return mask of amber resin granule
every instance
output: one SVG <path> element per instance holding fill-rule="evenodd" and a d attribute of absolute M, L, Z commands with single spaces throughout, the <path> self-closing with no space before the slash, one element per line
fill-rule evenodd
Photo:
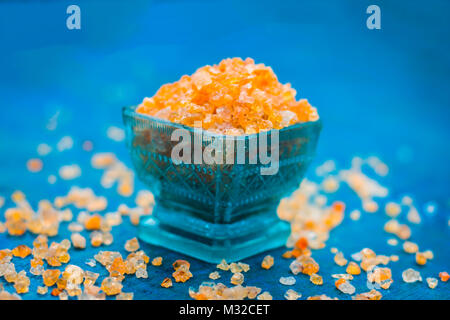
<path fill-rule="evenodd" d="M 158 118 L 193 127 L 201 127 L 206 130 L 228 135 L 236 135 L 251 134 L 272 129 L 279 129 L 300 122 L 316 121 L 319 117 L 316 108 L 312 107 L 306 99 L 296 100 L 296 92 L 289 83 L 285 84 L 280 83 L 272 69 L 264 64 L 255 64 L 253 59 L 232 58 L 223 60 L 217 65 L 201 67 L 192 76 L 184 75 L 176 82 L 163 85 L 153 97 L 144 99 L 137 109 L 138 113 L 145 114 Z"/>

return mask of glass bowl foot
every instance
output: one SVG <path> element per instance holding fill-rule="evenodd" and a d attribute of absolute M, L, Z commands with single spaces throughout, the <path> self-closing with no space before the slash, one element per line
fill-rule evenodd
<path fill-rule="evenodd" d="M 169 226 L 165 225 L 154 215 L 149 217 L 145 217 L 140 221 L 139 232 L 140 239 L 151 244 L 161 246 L 193 257 L 211 263 L 220 263 L 223 258 L 228 262 L 236 262 L 259 253 L 285 245 L 287 239 L 290 233 L 290 227 L 288 223 L 277 219 L 277 221 L 263 231 L 246 235 L 244 237 L 232 239 L 222 239 L 204 238 L 185 232 L 178 230 L 174 232 Z"/>

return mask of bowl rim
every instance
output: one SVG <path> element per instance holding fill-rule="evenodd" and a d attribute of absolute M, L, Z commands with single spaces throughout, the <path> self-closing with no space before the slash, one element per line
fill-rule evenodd
<path fill-rule="evenodd" d="M 122 111 L 123 115 L 136 118 L 140 118 L 144 120 L 151 120 L 152 122 L 159 123 L 171 126 L 175 128 L 187 130 L 193 132 L 194 130 L 200 134 L 205 135 L 216 138 L 234 137 L 232 138 L 237 139 L 250 139 L 253 137 L 257 137 L 260 133 L 267 132 L 267 133 L 273 130 L 277 130 L 280 134 L 291 131 L 296 130 L 302 129 L 310 127 L 318 127 L 319 130 L 321 130 L 323 126 L 323 122 L 321 118 L 315 121 L 302 122 L 298 123 L 285 127 L 281 129 L 273 129 L 256 133 L 251 134 L 235 135 L 231 135 L 221 134 L 209 131 L 202 128 L 191 127 L 183 124 L 172 122 L 168 120 L 155 117 L 149 115 L 136 112 L 137 106 L 133 105 L 131 106 L 123 106 Z"/>

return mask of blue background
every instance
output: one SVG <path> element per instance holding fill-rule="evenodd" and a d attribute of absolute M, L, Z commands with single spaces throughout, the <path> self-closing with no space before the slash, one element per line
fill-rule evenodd
<path fill-rule="evenodd" d="M 413 196 L 424 221 L 420 226 L 413 226 L 413 240 L 424 249 L 433 249 L 436 258 L 424 267 L 416 267 L 412 256 L 401 253 L 401 247 L 389 247 L 385 242 L 390 237 L 381 230 L 386 218 L 383 214 L 363 214 L 359 223 L 348 219 L 332 233 L 326 249 L 317 251 L 313 255 L 320 264 L 325 283 L 322 287 L 313 286 L 305 276 L 298 276 L 294 289 L 306 296 L 323 293 L 344 299 L 349 297 L 334 289 L 330 274 L 345 270 L 333 263 L 329 247 L 336 246 L 348 256 L 364 247 L 369 247 L 381 254 L 400 254 L 400 262 L 392 263 L 394 283 L 389 290 L 382 290 L 384 297 L 390 299 L 424 298 L 450 299 L 448 285 L 441 282 L 435 290 L 428 289 L 425 283 L 402 284 L 401 272 L 409 266 L 420 270 L 424 278 L 445 270 L 450 271 L 450 235 L 448 224 L 450 205 L 448 190 L 450 154 L 449 150 L 450 60 L 450 2 L 444 0 L 426 1 L 367 1 L 363 0 L 293 1 L 100 1 L 4 1 L 0 3 L 0 195 L 8 196 L 16 189 L 23 190 L 34 207 L 43 198 L 52 199 L 67 192 L 71 185 L 90 186 L 98 193 L 108 197 L 111 211 L 123 202 L 131 204 L 134 200 L 119 198 L 113 190 L 103 190 L 99 184 L 101 172 L 91 169 L 89 163 L 91 154 L 81 151 L 82 141 L 93 140 L 95 151 L 113 151 L 130 166 L 129 157 L 124 145 L 107 139 L 105 132 L 110 125 L 121 126 L 120 107 L 138 103 L 146 96 L 152 96 L 163 83 L 172 82 L 206 64 L 214 64 L 227 57 L 251 57 L 272 67 L 282 83 L 289 82 L 298 90 L 298 98 L 307 98 L 319 111 L 324 127 L 317 152 L 316 165 L 333 158 L 342 167 L 348 166 L 352 156 L 379 155 L 390 167 L 390 175 L 381 181 L 390 189 L 390 197 L 379 202 L 381 208 L 386 200 L 399 200 L 404 193 Z M 190 258 L 194 278 L 184 284 L 176 284 L 170 289 L 160 289 L 159 284 L 171 271 L 171 262 L 182 255 L 144 244 L 151 257 L 162 255 L 167 261 L 158 269 L 149 265 L 149 280 L 126 278 L 124 291 L 134 291 L 137 299 L 188 299 L 187 287 L 201 284 L 215 267 Z M 246 275 L 246 285 L 258 285 L 280 300 L 287 288 L 278 283 L 278 277 L 289 275 L 288 261 L 280 258 L 283 248 L 270 253 L 277 259 L 274 268 L 268 271 L 259 270 L 263 254 L 246 260 L 254 269 Z M 61 153 L 54 152 L 44 159 L 44 170 L 37 174 L 27 173 L 25 165 L 27 159 L 37 156 L 36 147 L 41 141 L 54 145 L 65 134 L 75 139 L 75 149 Z M 74 182 L 59 181 L 50 186 L 45 179 L 63 164 L 79 163 L 84 174 Z M 114 230 L 115 243 L 106 250 L 122 250 L 124 241 L 134 236 L 137 230 L 127 222 Z M 66 25 L 66 7 L 77 3 L 81 8 L 81 30 L 67 30 Z M 366 26 L 366 7 L 372 4 L 381 6 L 381 30 L 369 30 Z M 0 248 L 13 247 L 21 243 L 31 244 L 31 234 L 16 239 L 0 233 Z M 359 203 L 348 189 L 342 188 L 335 197 L 346 202 L 349 210 L 359 207 Z M 71 262 L 82 265 L 87 257 L 92 257 L 97 250 L 73 252 Z M 46 131 L 45 124 L 59 110 L 59 127 L 54 131 Z M 40 278 L 32 276 L 31 292 L 22 296 L 27 299 L 40 298 L 35 293 Z M 430 200 L 438 205 L 438 211 L 432 216 L 424 214 L 423 207 Z M 352 282 L 359 292 L 367 291 L 363 274 Z M 29 259 L 14 259 L 18 270 L 29 269 Z M 58 240 L 68 236 L 63 225 Z M 223 272 L 223 281 L 228 284 L 230 274 Z M 311 169 L 307 178 L 315 179 Z M 100 266 L 95 271 L 106 273 Z M 137 183 L 137 190 L 145 187 Z"/>

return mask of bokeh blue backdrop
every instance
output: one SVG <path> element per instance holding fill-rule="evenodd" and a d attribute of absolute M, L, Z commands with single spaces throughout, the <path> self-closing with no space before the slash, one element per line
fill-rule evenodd
<path fill-rule="evenodd" d="M 100 173 L 89 168 L 89 156 L 79 151 L 83 139 L 93 140 L 96 151 L 114 151 L 121 159 L 130 164 L 125 146 L 107 139 L 104 131 L 111 125 L 121 126 L 121 106 L 139 103 L 144 97 L 153 95 L 162 84 L 172 82 L 206 64 L 214 64 L 227 57 L 251 57 L 272 67 L 282 83 L 290 82 L 301 98 L 307 98 L 319 110 L 324 126 L 317 153 L 316 164 L 332 158 L 345 167 L 354 155 L 378 155 L 390 166 L 390 175 L 382 181 L 390 189 L 390 199 L 398 200 L 405 192 L 412 195 L 420 209 L 431 200 L 439 206 L 436 214 L 425 219 L 422 225 L 413 229 L 414 241 L 436 252 L 436 259 L 423 269 L 423 275 L 434 275 L 450 267 L 449 232 L 450 131 L 448 126 L 450 99 L 450 2 L 445 0 L 424 1 L 338 0 L 316 1 L 92 1 L 1 1 L 0 6 L 0 195 L 9 196 L 13 190 L 22 189 L 34 205 L 42 198 L 51 199 L 66 192 L 72 183 L 65 182 L 49 185 L 45 179 L 63 164 L 80 163 L 84 174 L 75 183 L 81 186 L 92 186 L 98 193 L 108 195 L 112 207 L 124 201 L 111 192 L 103 190 L 99 185 Z M 329 245 L 338 247 L 348 255 L 368 245 L 381 253 L 400 253 L 401 249 L 388 247 L 382 228 L 385 218 L 380 215 L 364 215 L 358 225 L 348 219 L 332 233 Z M 195 260 L 192 267 L 195 276 L 191 283 L 177 285 L 170 290 L 157 288 L 164 275 L 160 270 L 147 281 L 126 280 L 124 291 L 136 291 L 135 298 L 187 298 L 188 285 L 197 286 L 214 267 Z M 441 284 L 433 292 L 423 284 L 401 286 L 401 270 L 413 265 L 413 257 L 406 255 L 394 272 L 394 285 L 382 294 L 387 298 L 450 298 L 447 284 Z M 77 149 L 46 157 L 43 172 L 32 175 L 26 171 L 25 161 L 36 154 L 36 145 L 42 142 L 54 144 L 64 135 L 73 136 Z M 277 284 L 279 276 L 288 274 L 287 261 L 281 261 L 264 274 L 255 266 L 263 259 L 261 255 L 247 260 L 258 270 L 247 276 L 247 283 L 262 286 L 280 299 L 286 289 Z M 296 289 L 306 296 L 321 293 L 347 298 L 332 287 L 331 278 L 327 278 L 328 287 L 313 287 L 305 277 L 297 281 Z M 66 7 L 75 3 L 81 7 L 81 30 L 67 30 L 66 25 Z M 381 7 L 381 30 L 368 30 L 366 8 L 373 3 Z M 331 261 L 329 249 L 315 253 L 325 275 L 339 271 Z M 12 247 L 22 242 L 32 243 L 29 235 L 17 240 L 0 233 L 0 247 Z M 115 250 L 136 233 L 134 227 L 125 225 L 126 232 L 117 232 Z M 181 256 L 161 248 L 147 246 L 151 256 L 160 254 L 171 260 Z M 55 132 L 44 129 L 48 119 L 59 111 L 59 123 Z M 94 252 L 87 250 L 73 256 L 72 261 L 81 263 Z M 365 290 L 365 279 L 354 281 L 359 292 Z M 34 283 L 25 298 L 36 298 Z M 345 193 L 339 197 L 351 205 L 350 194 L 346 200 Z M 271 254 L 279 257 L 281 248 Z M 367 240 L 368 231 L 375 236 Z M 166 274 L 171 270 L 167 263 Z"/>

